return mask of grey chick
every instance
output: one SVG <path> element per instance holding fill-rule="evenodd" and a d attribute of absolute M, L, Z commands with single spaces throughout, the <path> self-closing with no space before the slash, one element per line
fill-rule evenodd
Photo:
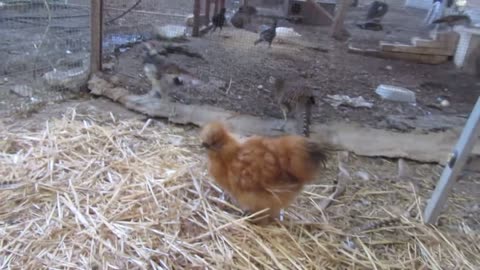
<path fill-rule="evenodd" d="M 273 23 L 271 27 L 260 32 L 260 36 L 259 39 L 254 42 L 254 45 L 256 45 L 262 42 L 266 42 L 269 44 L 269 48 L 270 48 L 273 41 L 276 36 L 277 20 L 278 19 L 274 19 Z"/>
<path fill-rule="evenodd" d="M 161 98 L 170 109 L 170 117 L 175 116 L 175 107 L 169 93 L 171 89 L 180 86 L 184 84 L 181 75 L 187 75 L 191 74 L 174 63 L 170 62 L 155 49 L 152 45 L 147 42 L 145 46 L 147 50 L 143 60 L 144 70 L 146 76 L 152 84 L 151 94 L 156 96 L 160 95 Z"/>
<path fill-rule="evenodd" d="M 296 86 L 287 84 L 285 78 L 279 78 L 269 77 L 269 83 L 273 85 L 273 92 L 276 103 L 277 103 L 282 111 L 284 121 L 283 122 L 278 130 L 284 131 L 285 126 L 288 120 L 288 114 L 293 111 L 294 111 L 298 129 L 302 129 L 299 132 L 308 138 L 310 134 L 311 116 L 312 105 L 315 105 L 315 99 L 313 95 L 312 90 L 310 87 L 294 85 Z"/>

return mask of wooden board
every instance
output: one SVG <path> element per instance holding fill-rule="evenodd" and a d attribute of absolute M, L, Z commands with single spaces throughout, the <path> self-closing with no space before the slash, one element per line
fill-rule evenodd
<path fill-rule="evenodd" d="M 404 44 L 398 44 L 385 42 L 381 41 L 380 44 L 380 48 L 382 51 L 389 52 L 396 52 L 413 54 L 428 55 L 452 56 L 454 55 L 454 51 L 453 49 L 449 49 L 445 47 L 441 48 L 433 47 L 421 47 Z"/>
<path fill-rule="evenodd" d="M 351 45 L 349 45 L 348 53 L 360 54 L 362 55 L 376 57 L 390 59 L 402 60 L 425 64 L 439 64 L 444 63 L 448 61 L 448 56 L 442 55 L 435 55 L 421 54 L 398 52 L 388 52 L 379 50 L 371 49 L 364 49 L 356 48 Z"/>

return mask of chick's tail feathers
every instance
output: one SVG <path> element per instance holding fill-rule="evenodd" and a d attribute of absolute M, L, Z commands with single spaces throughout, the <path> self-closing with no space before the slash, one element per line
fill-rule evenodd
<path fill-rule="evenodd" d="M 320 142 L 316 142 L 311 140 L 307 140 L 306 145 L 306 150 L 308 154 L 309 160 L 309 161 L 317 166 L 325 166 L 328 161 L 335 150 L 334 146 L 326 143 Z"/>
<path fill-rule="evenodd" d="M 264 40 L 261 39 L 259 39 L 255 41 L 254 44 L 255 45 L 256 45 L 262 42 Z"/>

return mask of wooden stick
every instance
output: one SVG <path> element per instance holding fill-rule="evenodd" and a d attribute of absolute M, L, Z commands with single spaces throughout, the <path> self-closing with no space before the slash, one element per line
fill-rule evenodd
<path fill-rule="evenodd" d="M 199 36 L 200 22 L 200 11 L 201 5 L 200 0 L 194 0 L 194 6 L 193 10 L 194 16 L 194 21 L 193 25 L 192 34 L 193 37 L 197 37 Z"/>
<path fill-rule="evenodd" d="M 332 21 L 333 21 L 333 18 L 331 14 L 327 11 L 320 5 L 314 1 L 312 0 L 308 0 L 305 2 L 307 2 L 315 9 L 319 12 L 322 13 L 328 18 Z"/>
<path fill-rule="evenodd" d="M 93 74 L 102 70 L 102 54 L 103 32 L 103 0 L 91 0 L 91 42 L 90 65 L 90 74 Z"/>

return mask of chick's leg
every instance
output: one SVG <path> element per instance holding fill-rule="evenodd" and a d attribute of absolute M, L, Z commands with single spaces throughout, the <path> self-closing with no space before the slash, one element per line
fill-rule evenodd
<path fill-rule="evenodd" d="M 280 126 L 276 128 L 274 128 L 274 130 L 285 131 L 285 127 L 287 123 L 288 119 L 287 117 L 288 109 L 284 106 L 281 107 L 283 118 L 283 120 Z"/>
<path fill-rule="evenodd" d="M 164 101 L 166 101 L 166 105 L 168 106 L 169 110 L 169 116 L 167 117 L 172 118 L 176 116 L 176 109 L 175 102 L 174 102 L 170 99 L 168 98 Z"/>

